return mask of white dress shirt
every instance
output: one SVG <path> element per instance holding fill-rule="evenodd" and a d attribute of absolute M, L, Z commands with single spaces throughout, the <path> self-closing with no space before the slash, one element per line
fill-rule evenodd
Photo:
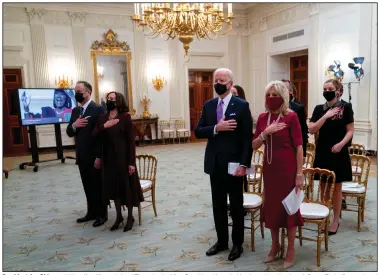
<path fill-rule="evenodd" d="M 83 114 L 84 114 L 88 106 L 91 102 L 93 100 L 89 99 L 85 104 L 81 106 L 83 109 L 82 115 Z M 71 125 L 73 130 L 76 131 L 76 126 L 75 128 L 74 124 Z"/>

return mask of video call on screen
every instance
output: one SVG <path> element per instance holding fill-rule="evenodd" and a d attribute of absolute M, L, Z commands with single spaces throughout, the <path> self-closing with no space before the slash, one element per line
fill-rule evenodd
<path fill-rule="evenodd" d="M 70 120 L 73 108 L 77 106 L 74 94 L 75 94 L 73 89 L 55 89 L 18 89 L 18 93 L 20 106 L 20 113 L 21 121 L 23 126 L 62 123 L 68 123 Z"/>

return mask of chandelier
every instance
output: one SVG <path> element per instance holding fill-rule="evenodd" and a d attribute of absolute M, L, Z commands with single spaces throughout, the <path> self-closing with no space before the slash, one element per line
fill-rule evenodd
<path fill-rule="evenodd" d="M 134 4 L 135 12 L 132 18 L 139 30 L 146 35 L 155 38 L 160 35 L 166 35 L 167 39 L 174 39 L 177 37 L 183 44 L 186 56 L 195 35 L 199 39 L 214 39 L 219 35 L 225 35 L 232 30 L 232 21 L 234 18 L 232 11 L 232 4 L 228 3 L 228 14 L 225 18 L 223 11 L 223 3 L 214 4 L 212 3 L 174 3 L 171 7 L 171 3 L 146 3 L 142 4 Z"/>

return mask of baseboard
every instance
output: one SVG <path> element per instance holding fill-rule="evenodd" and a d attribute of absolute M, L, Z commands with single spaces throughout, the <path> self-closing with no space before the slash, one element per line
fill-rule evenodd
<path fill-rule="evenodd" d="M 377 151 L 371 150 L 366 150 L 366 155 L 369 156 L 377 156 Z"/>

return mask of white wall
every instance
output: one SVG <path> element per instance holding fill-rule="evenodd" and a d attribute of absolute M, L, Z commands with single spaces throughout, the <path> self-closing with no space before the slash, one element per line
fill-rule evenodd
<path fill-rule="evenodd" d="M 352 97 L 356 123 L 355 141 L 364 143 L 368 149 L 376 150 L 376 78 L 377 70 L 376 66 L 377 26 L 376 4 L 300 4 L 296 3 L 260 4 L 253 7 L 246 16 L 238 15 L 231 34 L 212 40 L 193 41 L 190 46 L 190 59 L 185 63 L 182 43 L 177 40 L 167 41 L 158 38 L 152 39 L 147 38 L 135 30 L 130 18 L 132 11 L 127 8 L 120 10 L 106 8 L 106 4 L 85 8 L 85 4 L 77 4 L 67 5 L 52 3 L 42 5 L 26 4 L 5 4 L 3 20 L 4 66 L 23 68 L 25 87 L 35 87 L 37 83 L 49 83 L 53 88 L 55 75 L 64 71 L 71 74 L 74 81 L 84 79 L 93 83 L 92 63 L 90 57 L 90 46 L 94 40 L 101 40 L 104 33 L 111 27 L 118 35 L 118 39 L 129 44 L 132 54 L 131 66 L 133 102 L 137 114 L 141 114 L 143 110 L 140 100 L 146 93 L 151 100 L 150 112 L 159 115 L 160 119 L 170 119 L 183 118 L 189 126 L 188 69 L 215 69 L 221 67 L 228 67 L 234 71 L 235 83 L 244 87 L 254 118 L 264 111 L 264 88 L 269 80 L 288 75 L 288 63 L 276 56 L 307 49 L 309 57 L 309 111 L 322 102 L 322 84 L 325 79 L 324 71 L 337 57 L 342 63 L 342 67 L 346 74 L 344 82 L 353 81 L 353 72 L 346 66 L 355 56 L 365 56 L 365 78 L 358 84 L 354 84 Z M 40 79 L 45 77 L 39 69 L 35 71 L 34 64 L 31 31 L 37 32 L 34 24 L 42 24 L 45 49 L 38 49 L 37 55 L 41 55 L 45 52 L 47 57 L 48 79 L 44 82 Z M 272 44 L 272 37 L 304 28 L 305 34 L 300 37 Z M 152 87 L 152 78 L 158 73 L 169 81 L 159 93 Z"/>
<path fill-rule="evenodd" d="M 285 73 L 285 66 L 289 74 L 289 68 L 281 54 L 289 55 L 293 52 L 300 50 L 308 50 L 309 60 L 309 95 L 308 104 L 309 110 L 313 110 L 316 105 L 325 102 L 322 93 L 322 85 L 327 78 L 325 74 L 326 68 L 336 60 L 340 61 L 345 74 L 343 82 L 346 83 L 356 81 L 352 70 L 347 67 L 354 57 L 365 56 L 363 67 L 366 75 L 360 82 L 352 85 L 352 102 L 355 115 L 355 130 L 354 141 L 364 144 L 369 150 L 376 150 L 376 131 L 377 126 L 376 109 L 376 76 L 377 72 L 376 63 L 376 53 L 377 49 L 376 38 L 377 27 L 376 4 L 283 4 L 282 7 L 272 6 L 272 14 L 256 8 L 249 18 L 249 24 L 251 31 L 249 38 L 249 53 L 252 93 L 246 97 L 250 100 L 258 102 L 253 104 L 255 108 L 253 112 L 256 117 L 258 113 L 263 112 L 263 95 L 266 82 L 275 78 L 281 78 Z M 272 38 L 278 35 L 284 34 L 304 28 L 304 36 L 273 43 Z M 347 85 L 344 85 L 344 100 L 348 97 Z M 266 15 L 259 18 L 258 13 Z"/>

